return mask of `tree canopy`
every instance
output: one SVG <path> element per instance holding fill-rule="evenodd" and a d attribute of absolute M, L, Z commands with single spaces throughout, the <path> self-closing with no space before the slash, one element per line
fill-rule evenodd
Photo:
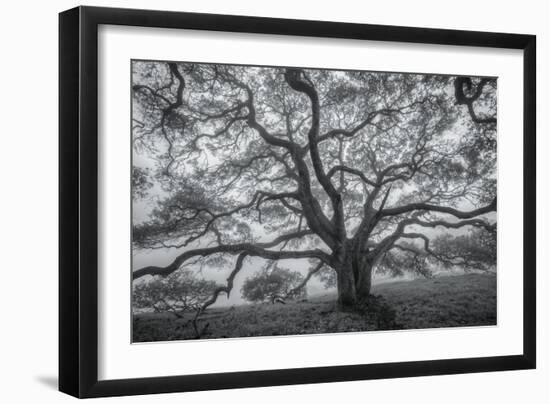
<path fill-rule="evenodd" d="M 175 248 L 182 252 L 168 266 L 148 266 L 134 270 L 134 280 L 145 275 L 169 275 L 194 260 L 215 259 L 233 267 L 227 284 L 215 294 L 230 292 L 234 278 L 248 257 L 260 257 L 268 261 L 303 259 L 316 271 L 318 266 L 335 271 L 340 303 L 345 306 L 370 293 L 372 271 L 390 251 L 399 249 L 403 254 L 433 251 L 437 231 L 468 228 L 494 233 L 496 222 L 496 79 L 414 74 L 182 63 L 135 61 L 132 65 L 133 114 L 132 127 L 134 154 L 134 202 L 148 197 L 153 206 L 142 221 L 133 224 L 133 247 L 141 249 Z"/>

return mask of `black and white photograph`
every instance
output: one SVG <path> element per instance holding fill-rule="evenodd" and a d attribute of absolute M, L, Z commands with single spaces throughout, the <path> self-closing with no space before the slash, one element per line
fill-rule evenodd
<path fill-rule="evenodd" d="M 187 62 L 133 60 L 131 64 L 132 126 L 132 341 L 139 342 L 460 327 L 493 326 L 497 324 L 497 199 L 497 77 L 470 77 L 432 74 L 191 63 Z"/>

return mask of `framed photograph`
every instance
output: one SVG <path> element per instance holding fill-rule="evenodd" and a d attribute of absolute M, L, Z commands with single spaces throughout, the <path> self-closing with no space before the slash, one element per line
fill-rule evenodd
<path fill-rule="evenodd" d="M 418 376 L 535 368 L 536 255 L 535 250 L 535 36 L 527 35 L 156 11 L 80 7 L 60 13 L 60 260 L 59 389 L 78 398 Z"/>

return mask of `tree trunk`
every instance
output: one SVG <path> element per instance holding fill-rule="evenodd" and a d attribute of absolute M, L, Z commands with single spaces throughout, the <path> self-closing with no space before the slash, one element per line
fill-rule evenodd
<path fill-rule="evenodd" d="M 357 299 L 355 282 L 352 264 L 346 260 L 345 264 L 341 266 L 337 272 L 337 279 L 338 301 L 340 308 L 349 308 L 353 307 L 356 303 Z"/>
<path fill-rule="evenodd" d="M 365 263 L 362 267 L 358 272 L 358 276 L 356 282 L 356 294 L 358 300 L 363 300 L 367 299 L 371 292 L 372 280 L 373 265 L 370 263 Z"/>

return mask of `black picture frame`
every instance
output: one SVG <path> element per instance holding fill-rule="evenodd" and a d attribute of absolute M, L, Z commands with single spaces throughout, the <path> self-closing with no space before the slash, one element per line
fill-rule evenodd
<path fill-rule="evenodd" d="M 495 371 L 535 368 L 536 364 L 536 144 L 536 36 L 526 35 L 313 21 L 175 12 L 87 7 L 78 7 L 59 14 L 59 233 L 59 390 L 80 398 L 283 385 Z M 523 50 L 523 121 L 524 230 L 523 237 L 523 355 L 489 357 L 288 369 L 98 381 L 98 95 L 98 28 L 99 24 L 301 36 L 447 45 L 455 45 Z"/>

